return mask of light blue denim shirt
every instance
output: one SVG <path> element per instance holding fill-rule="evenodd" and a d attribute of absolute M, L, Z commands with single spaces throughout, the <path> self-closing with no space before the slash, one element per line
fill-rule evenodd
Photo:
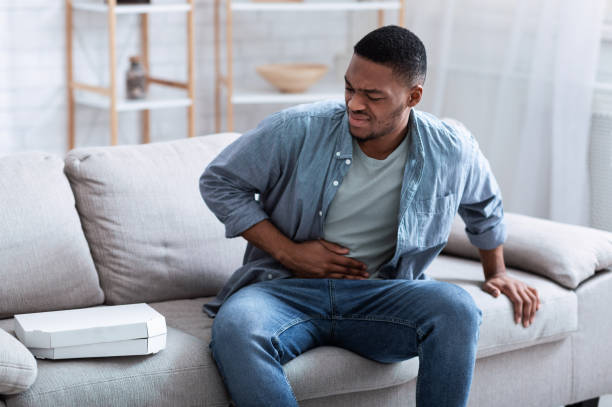
<path fill-rule="evenodd" d="M 352 162 L 352 145 L 345 103 L 340 101 L 326 101 L 287 109 L 270 116 L 223 150 L 208 166 L 200 179 L 200 191 L 207 205 L 225 226 L 227 238 L 235 237 L 264 219 L 268 219 L 286 236 L 297 243 L 322 237 L 325 218 L 335 194 Z M 458 211 L 466 224 L 466 232 L 472 244 L 483 249 L 494 249 L 506 240 L 501 193 L 487 161 L 480 151 L 477 143 L 469 132 L 455 128 L 429 114 L 412 109 L 409 120 L 409 155 L 404 171 L 398 222 L 397 244 L 393 258 L 379 268 L 380 277 L 390 279 L 425 279 L 424 271 L 446 244 L 454 217 Z M 259 281 L 292 277 L 291 273 L 267 253 L 248 243 L 242 267 L 236 270 L 215 299 L 205 306 L 205 311 L 212 317 L 227 298 L 242 287 Z M 259 201 L 253 198 L 259 193 Z"/>

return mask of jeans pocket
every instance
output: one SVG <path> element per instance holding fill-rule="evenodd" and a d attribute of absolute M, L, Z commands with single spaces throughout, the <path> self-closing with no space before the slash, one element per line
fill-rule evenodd
<path fill-rule="evenodd" d="M 451 194 L 444 196 L 431 199 L 415 201 L 415 213 L 418 220 L 418 237 L 417 242 L 420 247 L 431 247 L 446 243 L 456 212 L 455 194 Z"/>

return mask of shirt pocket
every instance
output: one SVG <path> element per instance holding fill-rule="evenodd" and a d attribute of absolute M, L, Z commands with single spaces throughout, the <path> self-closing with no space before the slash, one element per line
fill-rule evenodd
<path fill-rule="evenodd" d="M 446 243 L 456 212 L 455 194 L 450 194 L 445 196 L 424 200 L 418 200 L 414 202 L 415 213 L 417 220 L 417 242 L 420 247 L 432 247 L 437 245 Z"/>

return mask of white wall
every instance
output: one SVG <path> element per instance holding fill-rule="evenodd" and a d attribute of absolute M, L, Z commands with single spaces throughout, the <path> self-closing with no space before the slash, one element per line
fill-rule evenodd
<path fill-rule="evenodd" d="M 0 0 L 0 154 L 35 149 L 64 154 L 67 148 L 66 111 L 65 13 L 63 0 Z M 350 30 L 347 24 L 353 17 L 347 12 L 266 14 L 262 12 L 235 14 L 234 47 L 236 84 L 249 85 L 266 85 L 253 70 L 256 64 L 272 62 L 319 62 L 332 65 L 336 54 L 345 52 L 352 43 L 347 33 L 363 34 L 376 26 L 375 13 L 362 14 L 359 20 L 364 29 Z M 109 80 L 106 18 L 103 14 L 75 11 L 73 44 L 75 80 L 107 86 Z M 214 132 L 213 31 L 213 0 L 196 0 L 196 135 Z M 186 81 L 186 41 L 185 14 L 150 14 L 150 38 L 151 72 L 154 76 Z M 109 143 L 108 111 L 77 106 L 76 146 L 100 145 Z M 124 77 L 130 55 L 138 54 L 139 34 L 138 16 L 118 16 L 117 32 L 118 78 L 120 95 L 124 92 Z M 151 138 L 156 141 L 186 137 L 186 108 L 152 111 Z M 262 117 L 286 106 L 236 106 L 236 130 L 243 131 L 257 124 Z M 119 140 L 121 144 L 139 142 L 139 113 L 125 112 L 119 118 Z M 334 67 L 322 81 L 334 81 Z M 339 91 L 344 90 L 339 82 Z"/>
<path fill-rule="evenodd" d="M 37 149 L 63 154 L 67 148 L 66 112 L 65 14 L 63 0 L 0 0 L 0 153 Z M 268 62 L 323 62 L 332 67 L 323 82 L 331 82 L 344 67 L 334 67 L 335 55 L 348 52 L 354 41 L 376 25 L 375 13 L 334 12 L 322 13 L 271 13 L 235 13 L 234 47 L 236 83 L 245 86 L 266 86 L 254 71 L 255 65 Z M 206 134 L 214 131 L 213 78 L 213 0 L 196 0 L 196 134 Z M 105 16 L 97 13 L 75 12 L 74 58 L 76 79 L 106 86 L 108 79 L 107 26 Z M 150 18 L 151 60 L 152 74 L 184 81 L 186 77 L 185 57 L 186 53 L 185 17 L 181 14 L 152 14 Z M 109 138 L 108 111 L 78 106 L 77 111 L 77 146 L 108 144 Z M 120 94 L 124 91 L 123 81 L 129 55 L 138 54 L 139 34 L 137 16 L 119 16 L 117 29 L 118 47 L 118 77 Z M 153 111 L 151 132 L 153 141 L 180 138 L 186 136 L 186 108 Z M 243 131 L 253 126 L 267 114 L 285 107 L 281 105 L 254 106 L 236 106 L 236 130 Z M 119 143 L 139 143 L 139 113 L 120 113 L 119 128 Z M 602 47 L 600 79 L 612 82 L 612 41 Z M 436 49 L 429 48 L 430 60 L 435 60 Z M 409 23 L 415 14 L 409 9 L 406 16 Z M 422 109 L 430 108 L 426 93 Z M 390 14 L 388 22 L 396 22 L 395 16 Z M 612 5 L 608 10 L 612 21 Z"/>

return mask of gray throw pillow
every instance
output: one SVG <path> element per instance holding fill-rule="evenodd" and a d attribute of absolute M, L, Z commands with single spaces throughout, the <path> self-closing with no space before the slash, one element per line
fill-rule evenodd
<path fill-rule="evenodd" d="M 598 271 L 612 266 L 612 233 L 591 228 L 567 224 L 506 212 L 505 217 L 508 234 L 508 238 L 504 245 L 505 265 L 544 276 L 570 289 L 574 289 L 583 281 L 593 275 Z M 469 242 L 465 232 L 465 223 L 457 216 L 453 225 L 444 253 L 464 257 L 479 259 L 478 249 Z"/>
<path fill-rule="evenodd" d="M 13 336 L 0 328 L 0 395 L 9 395 L 21 393 L 29 388 L 34 382 L 37 375 L 37 364 L 35 359 L 26 347 Z"/>

